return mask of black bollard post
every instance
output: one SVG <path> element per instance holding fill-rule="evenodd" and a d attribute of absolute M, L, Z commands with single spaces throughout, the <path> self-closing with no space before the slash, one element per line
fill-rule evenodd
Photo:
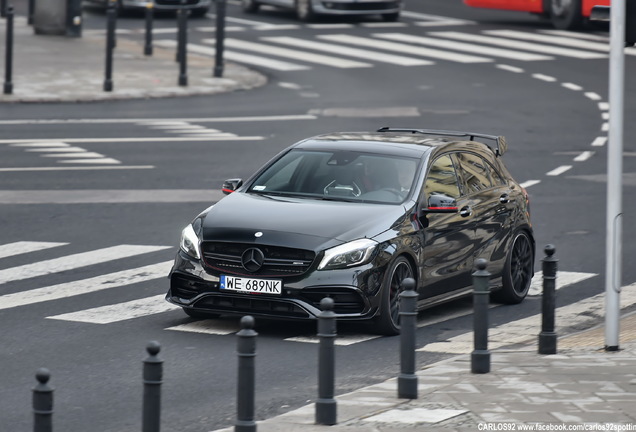
<path fill-rule="evenodd" d="M 337 421 L 337 405 L 334 397 L 335 383 L 335 353 L 334 346 L 336 335 L 336 316 L 333 311 L 334 307 L 334 299 L 326 297 L 321 300 L 320 307 L 322 311 L 318 316 L 319 359 L 318 366 L 318 398 L 315 405 L 315 420 L 316 424 L 327 425 L 335 425 Z"/>
<path fill-rule="evenodd" d="M 215 51 L 215 63 L 213 77 L 222 77 L 224 69 L 223 53 L 224 49 L 225 27 L 226 5 L 226 0 L 216 0 L 216 28 Z"/>
<path fill-rule="evenodd" d="M 155 3 L 151 2 L 146 3 L 145 16 L 145 36 L 144 55 L 149 56 L 153 55 L 152 35 L 154 8 L 154 4 Z"/>
<path fill-rule="evenodd" d="M 28 16 L 27 23 L 28 25 L 32 25 L 33 24 L 33 20 L 35 8 L 35 0 L 28 0 Z"/>
<path fill-rule="evenodd" d="M 234 430 L 236 432 L 256 432 L 256 422 L 254 421 L 255 401 L 255 370 L 256 340 L 257 332 L 253 330 L 255 322 L 253 316 L 243 316 L 240 321 L 241 329 L 237 334 L 238 338 L 237 348 L 238 356 L 238 383 L 237 406 L 237 419 Z"/>
<path fill-rule="evenodd" d="M 142 432 L 160 432 L 161 396 L 161 390 L 163 370 L 163 362 L 158 356 L 161 347 L 157 341 L 152 341 L 147 345 L 146 350 L 149 355 L 143 362 L 143 385 L 144 383 L 143 398 Z"/>
<path fill-rule="evenodd" d="M 418 378 L 415 373 L 416 359 L 415 347 L 417 312 L 417 303 L 418 295 L 415 290 L 416 281 L 412 278 L 406 278 L 402 283 L 404 290 L 400 294 L 400 344 L 401 372 L 398 377 L 398 398 L 411 399 L 418 399 Z"/>
<path fill-rule="evenodd" d="M 48 385 L 50 374 L 49 370 L 45 368 L 40 368 L 36 373 L 36 377 L 38 384 L 32 389 L 33 393 L 32 404 L 33 404 L 34 420 L 34 432 L 52 432 L 53 396 L 53 388 Z"/>
<path fill-rule="evenodd" d="M 3 89 L 3 94 L 12 94 L 13 91 L 12 74 L 13 46 L 13 32 L 14 14 L 13 7 L 9 4 L 6 14 L 6 33 L 5 56 L 5 79 Z"/>
<path fill-rule="evenodd" d="M 187 67 L 187 28 L 188 10 L 185 8 L 186 4 L 185 0 L 181 0 L 181 7 L 178 12 L 179 13 L 178 24 L 178 49 L 177 54 L 180 67 L 179 69 L 178 86 L 188 86 Z"/>
<path fill-rule="evenodd" d="M 115 27 L 116 11 L 114 2 L 110 1 L 109 0 L 106 14 L 107 18 L 106 47 L 105 75 L 105 79 L 103 85 L 103 90 L 110 93 L 113 89 L 112 73 L 113 67 L 113 52 L 115 41 Z"/>
<path fill-rule="evenodd" d="M 488 329 L 489 323 L 488 316 L 489 290 L 489 280 L 491 275 L 486 269 L 488 263 L 486 259 L 480 258 L 475 263 L 476 271 L 472 274 L 473 279 L 474 327 L 474 350 L 471 354 L 471 372 L 477 374 L 481 374 L 490 372 L 490 353 L 488 349 Z"/>
<path fill-rule="evenodd" d="M 2 17 L 2 18 L 6 17 L 7 9 L 7 0 L 0 0 L 0 17 Z"/>
<path fill-rule="evenodd" d="M 539 341 L 538 354 L 557 354 L 557 335 L 555 331 L 556 286 L 556 279 L 558 259 L 553 256 L 555 252 L 555 246 L 551 245 L 547 245 L 544 250 L 546 254 L 542 264 L 543 278 L 542 309 L 542 329 L 539 335 Z"/>

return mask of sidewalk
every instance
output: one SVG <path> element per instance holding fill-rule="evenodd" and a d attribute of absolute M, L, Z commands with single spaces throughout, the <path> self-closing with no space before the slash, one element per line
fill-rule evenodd
<path fill-rule="evenodd" d="M 118 37 L 113 56 L 113 92 L 103 92 L 106 50 L 105 32 L 85 32 L 81 38 L 72 38 L 63 36 L 35 35 L 32 27 L 28 26 L 26 16 L 16 15 L 14 21 L 13 67 L 12 71 L 13 95 L 4 95 L 0 84 L 0 103 L 15 102 L 80 102 L 101 100 L 168 97 L 211 94 L 254 88 L 266 84 L 266 78 L 261 74 L 236 64 L 225 62 L 223 78 L 213 78 L 214 59 L 189 53 L 187 65 L 188 86 L 178 86 L 179 65 L 175 60 L 176 50 L 154 47 L 152 56 L 144 56 L 143 51 L 143 34 L 139 38 L 140 42 Z M 6 19 L 2 18 L 0 22 L 0 79 L 5 82 L 5 51 Z"/>
<path fill-rule="evenodd" d="M 470 354 L 462 355 L 425 367 L 418 371 L 418 400 L 397 400 L 397 378 L 337 397 L 337 425 L 329 426 L 315 425 L 315 405 L 311 404 L 271 419 L 257 422 L 258 432 L 384 432 L 438 430 L 448 431 L 509 430 L 520 430 L 534 426 L 538 430 L 636 430 L 636 313 L 622 317 L 621 325 L 620 351 L 607 353 L 603 348 L 604 335 L 602 326 L 558 339 L 558 355 L 538 355 L 536 345 L 514 350 L 499 349 L 491 351 L 491 372 L 486 374 L 471 374 Z M 235 428 L 231 427 L 216 432 L 231 432 Z"/>

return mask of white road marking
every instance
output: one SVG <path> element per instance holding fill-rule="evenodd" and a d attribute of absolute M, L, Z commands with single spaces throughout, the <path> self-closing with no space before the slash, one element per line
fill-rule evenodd
<path fill-rule="evenodd" d="M 2 258 L 44 250 L 57 247 L 62 246 L 68 245 L 70 243 L 48 242 L 22 241 L 0 245 L 0 258 Z"/>
<path fill-rule="evenodd" d="M 57 171 L 71 171 L 92 170 L 96 171 L 101 170 L 125 170 L 148 169 L 154 169 L 155 167 L 151 165 L 137 166 L 109 165 L 111 166 L 76 166 L 54 167 L 30 167 L 8 168 L 0 168 L 0 172 L 34 172 Z"/>
<path fill-rule="evenodd" d="M 598 105 L 598 109 L 602 111 L 608 111 L 610 107 L 610 104 L 607 102 L 599 102 Z"/>
<path fill-rule="evenodd" d="M 236 333 L 241 329 L 238 321 L 224 321 L 216 319 L 211 319 L 209 320 L 200 320 L 176 326 L 165 328 L 165 330 L 198 333 L 216 335 L 226 335 Z"/>
<path fill-rule="evenodd" d="M 346 346 L 368 341 L 382 337 L 380 336 L 356 334 L 350 335 L 338 335 L 334 341 L 334 344 L 338 346 Z M 286 341 L 293 342 L 308 343 L 312 343 L 316 344 L 320 342 L 319 336 L 300 336 L 296 337 L 292 337 L 284 339 Z"/>
<path fill-rule="evenodd" d="M 265 37 L 260 39 L 267 41 L 301 48 L 340 54 L 346 56 L 388 63 L 403 66 L 414 66 L 429 65 L 433 62 L 413 58 L 389 54 L 385 54 L 380 52 L 354 48 L 338 45 L 290 37 L 283 36 L 281 37 Z"/>
<path fill-rule="evenodd" d="M 468 52 L 475 54 L 487 55 L 523 61 L 529 61 L 548 60 L 553 59 L 553 57 L 498 48 L 447 40 L 400 33 L 387 33 L 385 34 L 374 34 L 375 37 L 397 41 L 417 44 L 422 45 Z"/>
<path fill-rule="evenodd" d="M 161 142 L 212 141 L 249 141 L 262 140 L 263 136 L 219 136 L 216 138 L 190 137 L 139 137 L 117 138 L 65 138 L 64 140 L 68 142 L 99 143 L 134 142 Z M 0 144 L 3 144 L 27 141 L 30 142 L 37 142 L 37 139 L 32 139 L 28 140 L 0 140 Z"/>
<path fill-rule="evenodd" d="M 0 270 L 0 284 L 66 271 L 110 261 L 153 252 L 170 248 L 166 246 L 118 245 L 111 247 L 95 250 L 37 262 L 16 267 Z"/>
<path fill-rule="evenodd" d="M 528 181 L 521 183 L 520 182 L 520 186 L 526 189 L 537 184 L 541 183 L 541 181 L 539 180 L 528 180 Z"/>
<path fill-rule="evenodd" d="M 575 156 L 574 161 L 581 162 L 585 161 L 591 158 L 595 153 L 596 152 L 590 151 L 584 151 L 576 157 Z"/>
<path fill-rule="evenodd" d="M 604 146 L 607 142 L 608 138 L 605 136 L 601 136 L 595 138 L 591 145 L 596 147 L 600 147 Z"/>
<path fill-rule="evenodd" d="M 69 313 L 46 317 L 48 319 L 99 324 L 107 324 L 127 320 L 178 309 L 180 308 L 165 301 L 165 294 L 150 297 L 112 305 L 105 306 Z"/>
<path fill-rule="evenodd" d="M 230 50 L 224 50 L 224 57 L 229 60 L 236 61 L 237 63 L 246 64 L 282 71 L 292 71 L 307 70 L 311 68 L 306 66 L 270 58 L 242 53 Z M 212 57 L 215 56 L 216 50 L 212 47 L 193 44 L 188 44 L 187 49 L 192 52 L 205 55 Z M 158 46 L 170 48 L 176 47 L 176 41 L 172 40 L 159 40 L 154 43 Z M 205 39 L 205 43 L 214 43 L 213 40 Z"/>
<path fill-rule="evenodd" d="M 588 98 L 593 101 L 597 101 L 602 99 L 602 97 L 601 96 L 594 92 L 586 92 L 584 95 Z"/>
<path fill-rule="evenodd" d="M 488 344 L 488 349 L 494 349 L 510 345 L 521 343 L 525 344 L 536 340 L 541 328 L 542 314 L 538 314 L 511 322 L 498 326 L 489 329 Z M 556 309 L 556 321 L 557 329 L 578 326 L 583 326 L 590 322 L 596 322 L 604 317 L 605 313 L 604 307 L 604 293 Z M 422 352 L 438 352 L 459 354 L 470 353 L 473 349 L 473 332 L 471 331 L 453 337 L 443 342 L 438 342 L 426 345 L 416 350 Z M 621 293 L 621 309 L 636 304 L 636 283 L 622 288 Z"/>
<path fill-rule="evenodd" d="M 547 176 L 557 176 L 564 173 L 572 168 L 573 167 L 569 165 L 565 165 L 554 169 L 546 173 Z"/>
<path fill-rule="evenodd" d="M 562 83 L 561 85 L 565 88 L 575 91 L 579 91 L 584 90 L 582 89 L 584 88 L 579 85 L 572 83 Z"/>
<path fill-rule="evenodd" d="M 500 69 L 515 73 L 524 73 L 525 71 L 524 69 L 517 67 L 509 65 L 502 64 L 498 64 L 495 66 L 499 69 Z"/>
<path fill-rule="evenodd" d="M 444 60 L 462 63 L 481 63 L 492 62 L 491 58 L 454 53 L 444 50 L 440 50 L 416 46 L 393 42 L 382 41 L 377 39 L 360 37 L 346 34 L 330 34 L 328 35 L 319 35 L 318 38 L 335 42 L 369 47 L 377 49 L 381 49 L 388 50 L 392 52 L 399 52 L 411 55 Z"/>
<path fill-rule="evenodd" d="M 536 73 L 532 75 L 533 78 L 541 80 L 547 82 L 555 82 L 558 80 L 554 77 L 542 74 Z"/>
<path fill-rule="evenodd" d="M 161 189 L 139 190 L 92 190 L 87 190 L 0 190 L 0 204 L 43 204 L 47 203 L 60 204 L 112 203 L 172 203 L 195 202 L 208 203 L 217 202 L 225 196 L 220 190 L 206 189 Z"/>
<path fill-rule="evenodd" d="M 596 43 L 588 40 L 583 41 L 574 38 L 558 36 L 553 35 L 553 36 L 542 34 L 508 30 L 490 30 L 482 32 L 485 34 L 507 38 L 511 38 L 527 40 L 531 41 L 565 46 L 587 50 L 594 50 L 606 52 L 610 50 L 609 42 L 600 42 Z"/>
<path fill-rule="evenodd" d="M 554 55 L 584 59 L 592 59 L 607 58 L 607 55 L 594 52 L 584 51 L 560 47 L 543 45 L 534 43 L 513 40 L 489 36 L 449 31 L 450 32 L 432 32 L 431 35 L 439 37 L 461 40 L 477 43 L 482 43 L 522 50 L 538 52 Z"/>
<path fill-rule="evenodd" d="M 167 276 L 173 262 L 170 261 L 146 266 L 102 275 L 96 277 L 49 286 L 0 296 L 0 310 L 23 306 L 42 302 L 51 301 L 103 290 L 163 278 Z"/>
<path fill-rule="evenodd" d="M 50 124 L 107 124 L 136 123 L 141 124 L 161 122 L 169 122 L 165 119 L 131 118 L 115 118 L 111 119 L 101 118 L 93 119 L 32 119 L 10 120 L 0 120 L 0 125 Z M 280 121 L 311 120 L 317 120 L 317 116 L 305 114 L 296 114 L 294 115 L 249 116 L 239 117 L 213 117 L 197 118 L 171 119 L 170 122 L 222 123 L 233 122 L 257 122 Z M 0 143 L 12 143 L 26 141 L 27 143 L 32 142 L 43 143 L 49 140 L 8 140 L 0 140 Z"/>
<path fill-rule="evenodd" d="M 371 67 L 371 64 L 345 59 L 339 57 L 327 56 L 309 52 L 277 47 L 272 45 L 257 43 L 231 38 L 226 38 L 225 43 L 227 47 L 262 53 L 267 53 L 267 55 L 291 58 L 298 61 L 301 61 L 339 68 L 356 68 Z M 208 43 L 211 41 L 204 38 L 203 43 Z"/>
<path fill-rule="evenodd" d="M 556 288 L 557 290 L 577 283 L 599 275 L 594 273 L 572 272 L 557 271 Z M 543 289 L 543 275 L 542 271 L 537 271 L 533 277 L 529 291 L 527 296 L 537 296 L 542 295 Z"/>

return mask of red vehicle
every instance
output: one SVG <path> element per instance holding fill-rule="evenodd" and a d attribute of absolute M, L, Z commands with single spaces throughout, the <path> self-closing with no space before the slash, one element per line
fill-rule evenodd
<path fill-rule="evenodd" d="M 498 9 L 524 11 L 548 17 L 556 28 L 561 29 L 574 29 L 579 27 L 589 18 L 592 7 L 597 5 L 610 6 L 610 0 L 464 0 L 465 4 L 473 7 Z"/>

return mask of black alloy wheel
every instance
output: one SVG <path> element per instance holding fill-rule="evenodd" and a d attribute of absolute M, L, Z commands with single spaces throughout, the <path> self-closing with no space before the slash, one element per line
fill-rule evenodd
<path fill-rule="evenodd" d="M 400 300 L 399 295 L 404 290 L 402 282 L 407 278 L 414 278 L 413 270 L 409 261 L 405 257 L 400 256 L 391 264 L 386 274 L 384 283 L 382 289 L 382 297 L 379 315 L 376 319 L 376 329 L 379 334 L 390 336 L 400 334 L 399 316 L 400 308 Z"/>
<path fill-rule="evenodd" d="M 497 301 L 507 304 L 516 304 L 521 302 L 526 296 L 530 287 L 533 274 L 534 258 L 532 243 L 528 235 L 525 231 L 519 231 L 515 237 L 511 248 L 508 253 L 502 277 L 503 288 L 493 294 L 493 298 Z"/>

